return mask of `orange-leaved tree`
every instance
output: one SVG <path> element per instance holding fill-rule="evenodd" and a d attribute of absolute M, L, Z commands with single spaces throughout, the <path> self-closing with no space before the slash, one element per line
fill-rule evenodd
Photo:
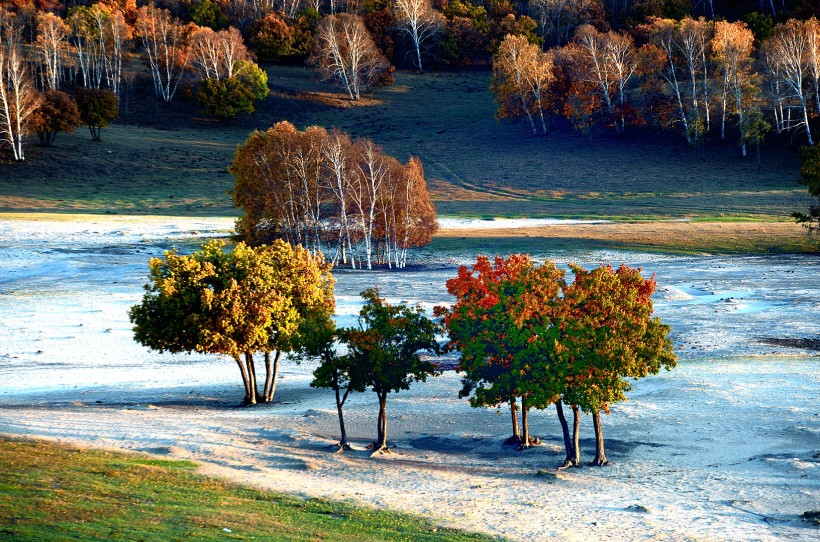
<path fill-rule="evenodd" d="M 497 257 L 492 261 L 485 256 L 479 256 L 473 267 L 460 266 L 457 277 L 447 281 L 447 291 L 457 299 L 452 307 L 436 307 L 436 314 L 442 318 L 450 339 L 450 347 L 461 352 L 459 370 L 464 372 L 463 387 L 459 394 L 462 398 L 470 395 L 470 404 L 475 407 L 510 404 L 513 434 L 511 439 L 523 447 L 530 445 L 528 414 L 530 407 L 541 408 L 557 402 L 559 409 L 564 377 L 555 378 L 548 349 L 537 350 L 532 344 L 546 338 L 542 331 L 551 327 L 550 322 L 559 306 L 564 273 L 550 262 L 537 267 L 527 255 L 515 254 L 507 258 Z M 521 399 L 522 422 L 519 430 L 517 398 Z"/>
<path fill-rule="evenodd" d="M 623 265 L 616 270 L 608 265 L 589 271 L 578 265 L 571 265 L 575 280 L 564 288 L 562 312 L 557 322 L 561 332 L 558 347 L 555 354 L 567 368 L 565 402 L 579 406 L 587 413 L 591 413 L 596 437 L 596 456 L 591 465 L 607 465 L 600 416 L 601 411 L 608 412 L 610 405 L 626 399 L 625 392 L 632 388 L 627 379 L 636 379 L 659 373 L 660 368 L 671 369 L 676 365 L 676 358 L 669 337 L 670 327 L 652 316 L 653 306 L 651 298 L 656 286 L 655 278 L 643 279 L 640 270 Z"/>

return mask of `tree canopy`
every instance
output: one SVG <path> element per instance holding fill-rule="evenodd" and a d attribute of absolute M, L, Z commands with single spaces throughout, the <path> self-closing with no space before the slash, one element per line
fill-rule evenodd
<path fill-rule="evenodd" d="M 317 253 L 326 253 L 330 262 L 370 268 L 375 262 L 398 267 L 406 265 L 407 249 L 429 243 L 437 227 L 435 209 L 428 193 L 421 161 L 412 157 L 404 166 L 368 139 L 353 140 L 345 133 L 313 126 L 300 131 L 284 120 L 264 132 L 255 132 L 238 148 L 230 169 L 237 179 L 232 194 L 235 205 L 245 211 L 236 228 L 247 242 L 258 244 L 280 237 Z"/>
<path fill-rule="evenodd" d="M 334 304 L 332 293 L 333 281 L 326 263 L 302 249 L 277 240 L 273 245 L 251 248 L 240 242 L 232 251 L 224 252 L 224 242 L 213 240 L 202 245 L 201 250 L 188 255 L 181 255 L 174 251 L 168 251 L 163 258 L 152 258 L 150 262 L 150 280 L 141 303 L 131 308 L 130 319 L 135 324 L 134 337 L 137 342 L 160 352 L 195 352 L 226 355 L 235 360 L 239 367 L 245 389 L 244 402 L 254 404 L 260 399 L 267 402 L 273 401 L 280 352 L 293 350 L 300 329 L 299 322 L 309 314 L 332 312 Z M 262 395 L 258 392 L 253 355 L 259 350 L 266 355 L 266 379 Z M 273 367 L 268 356 L 272 351 L 276 353 Z"/>
<path fill-rule="evenodd" d="M 518 438 L 525 448 L 530 442 L 526 413 L 529 408 L 544 408 L 555 403 L 563 429 L 568 464 L 577 464 L 577 418 L 574 437 L 571 441 L 561 406 L 562 402 L 592 414 L 596 432 L 597 453 L 594 464 L 606 464 L 599 414 L 601 410 L 608 411 L 610 404 L 626 399 L 625 392 L 631 388 L 627 379 L 641 378 L 675 366 L 675 358 L 668 335 L 670 328 L 652 316 L 651 296 L 655 287 L 655 279 L 644 279 L 638 270 L 623 265 L 616 271 L 607 265 L 591 271 L 573 264 L 574 282 L 564 281 L 564 272 L 548 261 L 537 267 L 526 255 L 513 255 L 508 258 L 497 257 L 492 261 L 480 255 L 472 268 L 460 267 L 457 276 L 447 282 L 448 291 L 457 298 L 453 307 L 438 307 L 436 313 L 442 317 L 450 338 L 450 346 L 462 352 L 459 369 L 465 373 L 461 396 L 471 395 L 472 406 L 497 406 L 504 402 L 512 404 L 514 436 L 518 436 L 515 400 L 521 396 L 523 434 Z"/>

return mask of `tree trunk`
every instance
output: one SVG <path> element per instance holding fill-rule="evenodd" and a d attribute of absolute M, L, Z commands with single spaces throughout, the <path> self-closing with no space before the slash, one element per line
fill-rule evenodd
<path fill-rule="evenodd" d="M 522 398 L 522 409 L 521 407 L 522 415 L 522 428 L 521 443 L 519 449 L 525 449 L 529 448 L 530 444 L 529 428 L 528 423 L 528 407 L 523 397 Z"/>
<path fill-rule="evenodd" d="M 605 455 L 603 434 L 601 425 L 600 414 L 600 410 L 597 410 L 592 413 L 596 444 L 596 458 L 589 464 L 592 466 L 601 466 L 608 465 L 609 463 Z"/>
<path fill-rule="evenodd" d="M 248 378 L 250 396 L 249 400 L 249 404 L 256 404 L 259 396 L 256 379 L 255 368 L 253 358 L 251 352 L 246 352 L 245 356 L 247 368 Z"/>
<path fill-rule="evenodd" d="M 270 352 L 265 352 L 266 379 L 265 384 L 263 401 L 270 404 L 273 400 L 278 377 L 279 361 L 280 361 L 281 351 L 277 349 L 275 356 L 274 355 L 273 367 L 271 367 Z"/>
<path fill-rule="evenodd" d="M 247 372 L 245 367 L 239 355 L 235 355 L 234 358 L 238 365 L 241 373 L 242 378 L 245 391 L 245 396 L 243 400 L 243 404 L 250 404 L 251 395 L 250 392 L 249 380 Z"/>
<path fill-rule="evenodd" d="M 349 391 L 348 389 L 342 396 L 340 392 L 337 379 L 334 383 L 337 411 L 339 420 L 340 432 L 339 452 L 350 449 L 350 446 L 347 440 L 346 431 L 343 414 L 343 406 Z"/>
<path fill-rule="evenodd" d="M 579 468 L 581 467 L 579 438 L 580 432 L 580 407 L 576 405 L 572 405 L 573 417 L 573 426 L 572 445 L 574 453 L 573 461 L 573 465 Z"/>
<path fill-rule="evenodd" d="M 512 437 L 521 441 L 521 437 L 518 420 L 517 411 L 517 405 L 516 398 L 513 396 L 510 400 L 511 415 L 512 421 Z"/>
<path fill-rule="evenodd" d="M 573 444 L 570 436 L 568 424 L 565 417 L 561 400 L 559 399 L 554 403 L 556 408 L 557 413 L 562 429 L 566 455 L 564 462 L 561 467 L 563 468 L 571 466 L 578 466 L 573 464 L 575 453 L 573 449 Z"/>
<path fill-rule="evenodd" d="M 760 145 L 759 139 L 756 143 L 757 164 L 758 169 L 760 169 L 762 164 L 761 165 Z"/>
<path fill-rule="evenodd" d="M 386 401 L 387 393 L 378 393 L 379 407 L 379 414 L 377 428 L 377 440 L 374 444 L 373 448 L 374 452 L 386 451 L 388 449 L 386 439 L 387 428 L 386 407 Z"/>

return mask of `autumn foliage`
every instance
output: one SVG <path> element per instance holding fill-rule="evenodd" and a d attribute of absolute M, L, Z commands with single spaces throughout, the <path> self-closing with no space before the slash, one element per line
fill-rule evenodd
<path fill-rule="evenodd" d="M 652 316 L 651 296 L 655 288 L 655 278 L 644 279 L 638 270 L 623 265 L 615 271 L 609 265 L 590 271 L 573 264 L 574 282 L 564 280 L 565 272 L 548 261 L 538 267 L 527 256 L 513 255 L 507 258 L 479 256 L 473 267 L 460 266 L 457 277 L 447 281 L 447 289 L 457 300 L 453 306 L 436 308 L 450 336 L 450 346 L 461 353 L 460 370 L 464 372 L 462 396 L 469 395 L 472 406 L 499 406 L 506 402 L 512 406 L 513 436 L 525 447 L 530 444 L 527 413 L 530 408 L 540 409 L 555 404 L 562 425 L 568 465 L 578 465 L 578 425 L 576 416 L 572 438 L 563 414 L 562 403 L 592 414 L 596 432 L 596 465 L 607 464 L 599 414 L 612 404 L 626 399 L 625 392 L 631 387 L 627 379 L 637 379 L 675 366 L 675 358 L 668 335 L 670 328 Z M 521 398 L 522 432 L 518 430 L 516 400 Z"/>
<path fill-rule="evenodd" d="M 305 247 L 315 253 L 325 253 L 332 263 L 349 263 L 352 267 L 371 267 L 375 262 L 403 268 L 406 263 L 407 249 L 428 244 L 437 226 L 435 210 L 427 190 L 421 161 L 413 157 L 404 165 L 386 154 L 368 139 L 353 140 L 343 132 L 313 126 L 299 132 L 290 122 L 280 122 L 265 132 L 254 132 L 237 151 L 230 169 L 237 179 L 232 194 L 235 205 L 245 213 L 238 221 L 237 230 L 244 239 L 256 245 L 278 237 Z"/>
<path fill-rule="evenodd" d="M 245 391 L 244 403 L 271 402 L 275 391 L 281 353 L 293 350 L 299 342 L 300 324 L 306 317 L 332 313 L 334 308 L 333 280 L 324 261 L 301 248 L 278 241 L 269 246 L 253 248 L 240 243 L 232 251 L 224 252 L 224 242 L 211 241 L 189 256 L 168 250 L 163 257 L 150 259 L 150 280 L 141 303 L 132 307 L 130 313 L 136 341 L 158 352 L 194 352 L 225 355 L 235 360 L 240 370 Z M 263 354 L 266 372 L 263 390 L 259 392 L 254 357 L 259 351 Z"/>

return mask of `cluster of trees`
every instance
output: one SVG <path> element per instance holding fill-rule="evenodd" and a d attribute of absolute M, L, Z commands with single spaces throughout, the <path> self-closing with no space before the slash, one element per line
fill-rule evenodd
<path fill-rule="evenodd" d="M 285 120 L 264 132 L 255 131 L 238 149 L 230 169 L 237 179 L 232 192 L 233 201 L 245 214 L 237 221 L 237 231 L 242 238 L 252 244 L 266 243 L 275 237 L 305 247 L 315 254 L 326 253 L 333 264 L 341 263 L 370 269 L 375 263 L 404 268 L 409 248 L 426 245 L 438 227 L 435 210 L 427 191 L 422 164 L 416 157 L 403 164 L 387 155 L 371 141 L 364 138 L 353 140 L 343 132 L 313 126 L 301 131 Z"/>
<path fill-rule="evenodd" d="M 530 444 L 528 411 L 555 405 L 562 428 L 566 452 L 565 465 L 579 466 L 579 411 L 591 414 L 596 438 L 596 456 L 592 465 L 607 464 L 600 415 L 601 411 L 607 412 L 611 404 L 624 400 L 630 385 L 628 379 L 638 379 L 675 366 L 676 358 L 668 335 L 671 328 L 652 317 L 655 280 L 643 278 L 639 269 L 622 266 L 616 270 L 607 265 L 590 271 L 573 264 L 574 281 L 566 282 L 564 272 L 549 261 L 537 267 L 526 255 L 513 255 L 505 259 L 480 257 L 471 268 L 461 266 L 457 277 L 447 281 L 447 290 L 457 298 L 453 307 L 437 307 L 436 312 L 450 336 L 450 346 L 462 353 L 459 369 L 464 372 L 462 397 L 468 396 L 475 407 L 510 405 L 513 425 L 513 438 L 526 448 Z M 572 434 L 564 414 L 563 405 L 570 405 L 574 415 Z M 521 418 L 518 423 L 519 397 Z"/>
<path fill-rule="evenodd" d="M 640 271 L 623 265 L 615 271 L 608 265 L 589 271 L 573 264 L 574 281 L 567 283 L 564 272 L 549 261 L 536 266 L 527 255 L 478 259 L 470 269 L 462 265 L 456 277 L 447 281 L 447 290 L 456 297 L 455 305 L 434 309 L 442 324 L 429 320 L 421 307 L 387 303 L 374 287 L 361 293 L 365 301 L 356 327 L 337 328 L 332 318 L 335 307 L 330 267 L 321 256 L 313 256 L 306 249 L 277 240 L 271 246 L 249 247 L 241 243 L 227 253 L 221 241 L 211 241 L 189 256 L 172 251 L 150 261 L 150 280 L 141 303 L 129 310 L 136 341 L 156 351 L 208 353 L 226 355 L 237 362 L 245 390 L 244 403 L 273 402 L 281 353 L 318 361 L 311 386 L 334 389 L 341 436 L 338 450 L 349 448 L 342 410 L 350 393 L 372 390 L 380 403 L 374 451 L 387 450 L 387 395 L 409 389 L 411 384 L 438 374 L 436 363 L 422 353 L 439 354 L 446 349 L 456 349 L 462 354 L 458 370 L 464 373 L 461 397 L 469 396 L 472 407 L 511 405 L 514 439 L 524 447 L 530 446 L 528 411 L 555 405 L 561 423 L 566 451 L 565 466 L 580 466 L 579 412 L 591 413 L 596 436 L 595 466 L 607 464 L 599 412 L 624 399 L 632 380 L 675 367 L 676 360 L 668 335 L 670 328 L 651 316 L 655 280 L 642 277 Z M 264 355 L 265 379 L 261 393 L 258 388 L 254 357 L 260 352 Z M 571 406 L 574 416 L 571 433 L 562 406 Z M 450 341 L 443 349 L 436 338 L 444 330 Z M 520 401 L 521 424 L 517 421 Z"/>
<path fill-rule="evenodd" d="M 37 131 L 42 144 L 51 145 L 57 132 L 72 130 L 83 122 L 91 128 L 92 139 L 99 140 L 99 130 L 117 117 L 120 104 L 128 99 L 128 91 L 137 76 L 131 57 L 140 56 L 151 75 L 156 98 L 164 102 L 172 102 L 186 74 L 192 74 L 199 83 L 198 98 L 205 112 L 219 117 L 230 117 L 242 111 L 253 112 L 253 102 L 268 96 L 267 75 L 255 64 L 237 28 L 215 29 L 180 20 L 170 11 L 149 3 L 138 8 L 134 0 L 103 0 L 96 2 L 52 3 L 42 0 L 39 5 L 17 2 L 0 8 L 0 130 L 16 161 L 24 159 L 23 138 L 31 132 Z"/>
<path fill-rule="evenodd" d="M 494 58 L 492 90 L 499 105 L 498 118 L 525 118 L 534 134 L 548 132 L 545 116 L 566 116 L 578 130 L 588 132 L 597 121 L 622 132 L 628 126 L 652 122 L 657 126 L 679 129 L 690 145 L 698 145 L 711 133 L 725 141 L 728 128 L 736 128 L 744 157 L 748 143 L 759 145 L 772 126 L 779 133 L 800 131 L 809 145 L 814 144 L 810 120 L 820 114 L 820 22 L 814 17 L 804 21 L 793 19 L 773 26 L 757 38 L 746 22 L 709 21 L 687 17 L 680 20 L 653 18 L 627 32 L 603 31 L 587 23 L 576 28 L 568 44 L 544 51 L 516 35 L 506 36 Z"/>

